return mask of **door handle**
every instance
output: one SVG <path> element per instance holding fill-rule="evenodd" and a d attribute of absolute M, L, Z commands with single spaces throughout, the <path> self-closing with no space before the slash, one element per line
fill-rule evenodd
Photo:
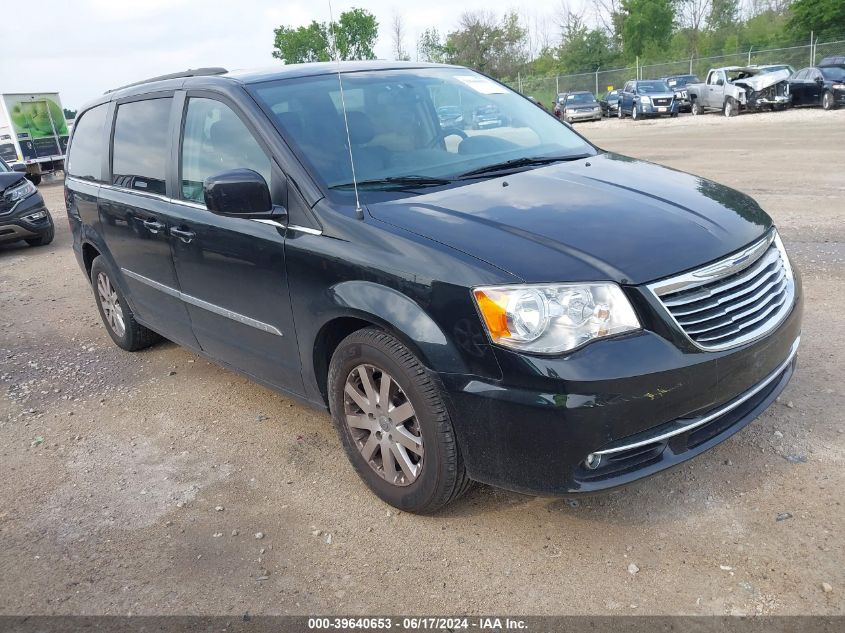
<path fill-rule="evenodd" d="M 143 221 L 144 227 L 148 229 L 152 234 L 157 234 L 165 228 L 165 224 L 158 221 L 154 218 L 148 219 Z"/>
<path fill-rule="evenodd" d="M 172 236 L 177 237 L 182 241 L 187 244 L 191 242 L 196 236 L 194 232 L 186 230 L 175 228 L 171 228 L 170 233 Z"/>

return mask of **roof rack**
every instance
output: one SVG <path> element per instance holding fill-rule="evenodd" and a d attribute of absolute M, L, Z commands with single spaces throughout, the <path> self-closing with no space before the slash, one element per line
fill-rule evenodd
<path fill-rule="evenodd" d="M 208 68 L 189 69 L 184 71 L 162 75 L 124 85 L 113 89 L 108 90 L 103 94 L 106 94 L 127 88 L 163 80 L 183 78 L 199 76 L 211 76 L 225 74 L 228 70 L 221 67 L 206 67 Z"/>

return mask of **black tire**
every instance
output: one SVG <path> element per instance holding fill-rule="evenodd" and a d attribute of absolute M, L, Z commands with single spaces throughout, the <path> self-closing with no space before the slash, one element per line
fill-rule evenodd
<path fill-rule="evenodd" d="M 48 213 L 47 217 L 49 224 L 48 229 L 43 233 L 37 237 L 28 239 L 25 240 L 28 245 L 32 247 L 36 247 L 45 246 L 49 244 L 53 241 L 55 233 L 55 227 L 52 218 Z"/>
<path fill-rule="evenodd" d="M 692 102 L 690 110 L 692 115 L 696 116 L 700 115 L 704 113 L 704 111 L 702 107 L 698 101 L 694 99 Z"/>
<path fill-rule="evenodd" d="M 634 104 L 632 108 L 632 110 L 631 117 L 633 121 L 637 121 L 639 117 L 639 116 L 636 104 Z"/>
<path fill-rule="evenodd" d="M 127 351 L 132 352 L 147 348 L 160 340 L 160 335 L 139 324 L 135 318 L 119 287 L 115 282 L 115 276 L 110 266 L 103 256 L 97 256 L 93 261 L 91 269 L 91 283 L 96 304 L 105 328 L 117 346 Z M 121 310 L 124 327 L 124 331 L 122 334 L 115 330 L 106 315 L 98 289 L 98 281 L 101 274 L 107 278 L 111 288 L 115 294 Z"/>
<path fill-rule="evenodd" d="M 36 186 L 40 185 L 40 184 L 42 180 L 42 175 L 40 174 L 35 174 L 27 173 L 25 177 Z"/>
<path fill-rule="evenodd" d="M 404 511 L 416 513 L 432 513 L 459 497 L 470 488 L 471 482 L 468 478 L 445 401 L 443 390 L 438 381 L 406 346 L 389 333 L 373 328 L 366 328 L 352 333 L 339 344 L 331 359 L 328 378 L 328 391 L 332 418 L 347 455 L 359 476 L 376 495 L 387 503 Z M 420 472 L 412 482 L 402 485 L 388 481 L 374 470 L 364 457 L 346 421 L 344 393 L 347 381 L 362 363 L 388 373 L 402 391 L 413 408 L 425 452 Z"/>
<path fill-rule="evenodd" d="M 622 109 L 621 106 L 617 109 L 617 115 L 619 119 L 623 119 L 624 118 L 624 114 Z"/>
<path fill-rule="evenodd" d="M 825 90 L 822 95 L 821 103 L 824 110 L 830 111 L 835 108 L 835 103 L 833 95 L 831 91 Z"/>
<path fill-rule="evenodd" d="M 735 116 L 739 113 L 737 101 L 732 97 L 728 97 L 725 101 L 723 108 L 723 113 L 725 117 L 731 117 Z"/>
<path fill-rule="evenodd" d="M 671 114 L 671 118 L 676 118 L 680 115 L 679 114 L 678 112 L 674 112 L 672 113 Z"/>

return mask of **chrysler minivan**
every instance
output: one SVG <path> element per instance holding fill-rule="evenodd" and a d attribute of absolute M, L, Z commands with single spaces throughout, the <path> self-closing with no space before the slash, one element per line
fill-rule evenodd
<path fill-rule="evenodd" d="M 404 511 L 431 512 L 459 496 L 474 481 L 539 495 L 591 493 L 631 482 L 693 458 L 739 431 L 772 403 L 793 375 L 801 328 L 802 286 L 770 218 L 750 197 L 708 180 L 602 150 L 508 87 L 463 67 L 399 62 L 289 65 L 258 73 L 202 69 L 152 79 L 109 92 L 81 109 L 70 144 L 66 197 L 75 252 L 109 336 L 125 351 L 138 351 L 165 337 L 297 400 L 329 411 L 352 466 L 377 496 Z M 501 123 L 476 129 L 441 126 L 437 109 L 459 102 L 466 111 L 497 111 Z"/>

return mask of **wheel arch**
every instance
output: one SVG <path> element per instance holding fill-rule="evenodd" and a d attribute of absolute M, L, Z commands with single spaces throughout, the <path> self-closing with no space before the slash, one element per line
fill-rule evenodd
<path fill-rule="evenodd" d="M 425 367 L 435 371 L 453 373 L 467 373 L 466 366 L 453 343 L 422 306 L 406 295 L 394 289 L 373 282 L 361 281 L 345 281 L 334 286 L 329 290 L 334 309 L 327 313 L 319 326 L 315 328 L 310 359 L 320 396 L 327 404 L 327 382 L 328 368 L 331 358 L 339 343 L 352 332 L 368 327 L 376 327 L 392 334 L 414 353 Z"/>

